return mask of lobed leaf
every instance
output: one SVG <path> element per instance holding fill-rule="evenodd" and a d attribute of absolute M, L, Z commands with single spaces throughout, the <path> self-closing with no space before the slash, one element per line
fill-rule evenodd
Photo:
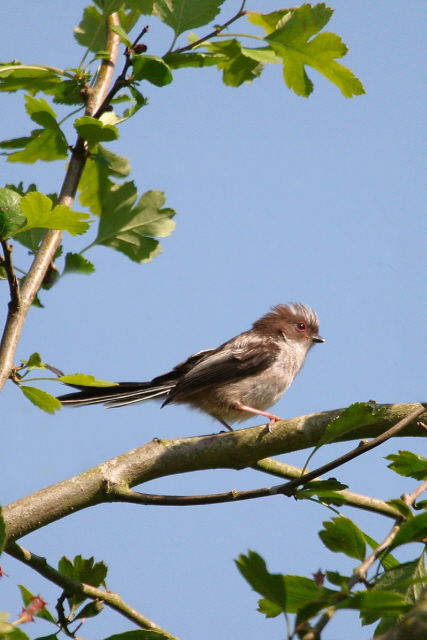
<path fill-rule="evenodd" d="M 414 478 L 418 480 L 423 480 L 427 479 L 427 458 L 406 450 L 402 450 L 395 454 L 391 454 L 384 458 L 391 461 L 388 467 L 400 475 Z"/>
<path fill-rule="evenodd" d="M 164 193 L 157 191 L 150 191 L 145 193 L 134 206 L 137 195 L 136 188 L 132 181 L 119 186 L 115 186 L 111 191 L 107 206 L 103 209 L 100 220 L 97 238 L 90 246 L 100 244 L 120 251 L 136 262 L 149 262 L 160 252 L 159 242 L 154 237 L 166 237 L 173 231 L 175 224 L 171 219 L 175 214 L 175 210 L 168 208 L 161 208 L 165 201 Z"/>
<path fill-rule="evenodd" d="M 20 162 L 30 164 L 34 163 L 39 160 L 48 162 L 66 158 L 68 155 L 68 144 L 61 130 L 59 129 L 37 129 L 32 131 L 31 136 L 7 141 L 10 144 L 21 143 L 22 150 L 9 154 L 7 158 L 7 162 Z"/>
<path fill-rule="evenodd" d="M 68 252 L 65 257 L 65 264 L 63 272 L 63 275 L 67 273 L 77 273 L 82 274 L 89 275 L 95 272 L 95 267 L 92 263 L 79 253 L 74 253 Z"/>
<path fill-rule="evenodd" d="M 300 7 L 293 9 L 279 20 L 274 31 L 270 31 L 266 37 L 273 50 L 283 61 L 283 74 L 286 85 L 298 95 L 308 97 L 313 90 L 313 84 L 306 72 L 305 67 L 310 66 L 323 75 L 339 88 L 344 97 L 350 97 L 364 93 L 363 85 L 350 70 L 336 62 L 335 59 L 343 57 L 349 51 L 340 37 L 332 33 L 317 34 L 329 20 L 333 11 L 323 3 L 313 6 L 305 4 Z M 273 25 L 269 24 L 268 29 Z"/>
<path fill-rule="evenodd" d="M 316 601 L 320 607 L 331 597 L 335 595 L 335 591 L 316 585 L 313 580 L 300 576 L 273 574 L 269 573 L 265 562 L 261 556 L 255 552 L 249 551 L 247 555 L 240 555 L 235 562 L 239 571 L 257 593 L 263 596 L 264 600 L 260 601 L 260 606 L 269 617 L 276 614 L 278 606 L 283 612 L 296 613 L 302 608 Z"/>
<path fill-rule="evenodd" d="M 319 532 L 319 536 L 326 547 L 335 552 L 341 552 L 351 557 L 362 561 L 365 557 L 366 551 L 365 539 L 362 531 L 349 519 L 343 516 L 339 516 L 323 523 L 324 529 Z"/>
<path fill-rule="evenodd" d="M 52 208 L 52 203 L 51 199 L 41 193 L 32 191 L 23 196 L 20 202 L 21 209 L 26 217 L 27 221 L 20 231 L 26 231 L 32 228 L 54 229 L 67 231 L 73 235 L 83 234 L 89 228 L 89 224 L 85 221 L 90 215 L 74 211 L 63 205 L 57 205 Z"/>
<path fill-rule="evenodd" d="M 0 91 L 13 92 L 24 90 L 32 94 L 42 91 L 46 93 L 50 93 L 54 92 L 62 81 L 62 71 L 35 65 L 23 65 L 17 61 L 13 63 L 0 64 Z"/>
<path fill-rule="evenodd" d="M 217 15 L 224 0 L 155 0 L 153 7 L 154 13 L 159 16 L 162 21 L 173 29 L 177 36 L 186 31 L 203 26 L 211 22 Z"/>

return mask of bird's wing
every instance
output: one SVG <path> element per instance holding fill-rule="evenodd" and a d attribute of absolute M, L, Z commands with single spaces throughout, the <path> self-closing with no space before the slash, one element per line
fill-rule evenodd
<path fill-rule="evenodd" d="M 178 377 L 175 387 L 171 390 L 164 404 L 174 400 L 183 399 L 188 396 L 203 390 L 213 385 L 224 384 L 259 373 L 272 364 L 277 356 L 278 346 L 274 343 L 258 338 L 243 338 L 244 334 L 216 349 L 202 352 L 199 358 L 192 362 L 191 358 L 182 365 L 188 365 L 182 376 Z"/>

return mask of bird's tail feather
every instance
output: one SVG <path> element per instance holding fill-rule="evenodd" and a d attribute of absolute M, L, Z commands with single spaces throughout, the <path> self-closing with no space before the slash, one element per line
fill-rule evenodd
<path fill-rule="evenodd" d="M 59 396 L 58 399 L 63 405 L 74 407 L 95 404 L 104 404 L 109 408 L 118 407 L 136 403 L 155 398 L 161 398 L 167 395 L 171 389 L 175 386 L 175 383 L 153 384 L 149 382 L 134 383 L 130 382 L 120 382 L 116 386 L 102 387 L 96 387 L 72 385 L 79 389 L 79 391 L 72 393 Z"/>

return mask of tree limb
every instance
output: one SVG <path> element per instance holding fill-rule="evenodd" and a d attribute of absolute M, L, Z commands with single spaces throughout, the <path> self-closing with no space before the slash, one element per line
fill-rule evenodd
<path fill-rule="evenodd" d="M 103 463 L 79 475 L 31 494 L 5 507 L 3 511 L 9 541 L 13 541 L 39 528 L 79 510 L 98 504 L 118 500 L 114 493 L 116 487 L 131 487 L 156 478 L 199 470 L 221 468 L 241 469 L 252 466 L 258 461 L 267 457 L 314 446 L 322 435 L 325 428 L 342 410 L 336 410 L 277 422 L 271 434 L 265 426 L 212 435 L 172 440 L 156 439 L 138 448 Z M 393 426 L 396 422 L 420 409 L 420 404 L 405 405 L 384 405 L 384 411 L 378 417 L 378 422 L 358 429 L 344 436 L 343 440 L 364 437 L 377 436 Z M 425 435 L 425 430 L 420 430 L 414 419 L 400 435 Z"/>
<path fill-rule="evenodd" d="M 50 230 L 45 233 L 44 238 L 22 285 L 20 297 L 16 304 L 10 305 L 0 346 L 0 390 L 4 385 L 11 372 L 17 346 L 24 324 L 26 317 L 35 297 L 41 286 L 46 273 L 62 240 L 62 231 Z M 109 53 L 109 58 L 102 61 L 96 84 L 90 92 L 86 110 L 86 115 L 93 115 L 102 103 L 112 79 L 119 49 L 120 39 L 109 27 L 114 24 L 118 24 L 118 14 L 111 14 L 108 19 L 107 36 L 107 45 Z M 59 204 L 70 207 L 74 199 L 86 160 L 86 151 L 84 139 L 78 137 L 72 153 L 59 196 Z"/>

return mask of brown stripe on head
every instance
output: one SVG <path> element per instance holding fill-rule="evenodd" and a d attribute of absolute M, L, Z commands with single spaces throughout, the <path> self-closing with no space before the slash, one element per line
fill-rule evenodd
<path fill-rule="evenodd" d="M 271 311 L 258 320 L 253 325 L 253 329 L 266 330 L 276 329 L 281 330 L 283 326 L 289 324 L 293 325 L 300 322 L 304 322 L 308 328 L 311 334 L 317 334 L 319 330 L 319 320 L 317 314 L 307 305 L 300 303 L 293 302 L 286 305 L 282 304 L 276 305 L 272 307 Z"/>

